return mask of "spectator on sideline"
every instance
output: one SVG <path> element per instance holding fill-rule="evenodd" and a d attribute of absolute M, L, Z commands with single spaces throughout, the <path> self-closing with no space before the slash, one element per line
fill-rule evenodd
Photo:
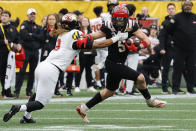
<path fill-rule="evenodd" d="M 145 20 L 145 19 L 150 17 L 148 10 L 148 8 L 147 7 L 143 7 L 142 10 L 141 14 L 137 14 L 136 18 L 139 20 Z"/>
<path fill-rule="evenodd" d="M 174 60 L 173 70 L 172 79 L 172 90 L 173 94 L 177 94 L 179 91 L 182 73 L 186 68 L 186 74 L 187 78 L 186 79 L 187 89 L 188 93 L 192 94 L 196 94 L 195 90 L 193 89 L 195 82 L 194 83 L 195 73 L 194 74 L 195 69 L 196 43 L 196 36 L 195 38 L 196 30 L 196 14 L 192 13 L 193 2 L 189 1 L 185 1 L 182 6 L 182 12 L 179 13 L 174 16 L 170 21 L 165 24 L 164 28 L 166 28 L 167 32 L 172 34 L 173 35 L 174 43 L 175 43 L 174 47 L 175 51 Z"/>
<path fill-rule="evenodd" d="M 79 55 L 80 71 L 80 72 L 76 74 L 75 83 L 76 86 L 75 89 L 76 92 L 79 92 L 80 89 L 79 88 L 80 83 L 82 74 L 85 68 L 87 87 L 89 89 L 86 89 L 90 92 L 96 92 L 96 89 L 94 89 L 92 81 L 93 81 L 91 66 L 95 63 L 95 59 L 96 53 L 95 51 L 91 51 L 89 52 L 80 52 Z M 88 34 L 92 32 L 90 28 L 90 23 L 88 18 L 86 17 L 84 17 L 81 22 L 81 30 L 84 34 L 84 35 Z"/>
<path fill-rule="evenodd" d="M 13 93 L 12 95 L 11 92 L 11 88 L 5 89 L 5 79 L 9 79 L 7 78 L 11 76 L 6 76 L 7 63 L 8 59 L 8 55 L 10 51 L 8 48 L 17 48 L 18 52 L 21 48 L 21 45 L 17 43 L 19 43 L 19 35 L 17 30 L 16 27 L 11 24 L 10 25 L 11 13 L 9 11 L 5 10 L 1 13 L 1 22 L 2 28 L 0 28 L 0 81 L 2 86 L 2 90 L 1 95 L 7 97 L 14 97 Z M 14 66 L 12 65 L 9 66 L 13 66 L 9 68 L 11 68 Z"/>

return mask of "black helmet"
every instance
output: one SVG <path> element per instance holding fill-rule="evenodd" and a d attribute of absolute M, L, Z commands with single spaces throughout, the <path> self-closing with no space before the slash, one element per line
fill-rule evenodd
<path fill-rule="evenodd" d="M 110 12 L 111 13 L 113 8 L 111 7 L 112 5 L 115 6 L 119 5 L 119 4 L 118 0 L 108 0 L 107 4 L 108 12 Z"/>
<path fill-rule="evenodd" d="M 129 12 L 127 8 L 127 7 L 120 5 L 117 6 L 116 5 L 112 11 L 112 21 L 114 28 L 118 31 L 124 31 L 126 27 L 128 22 Z"/>
<path fill-rule="evenodd" d="M 80 29 L 80 28 L 77 16 L 76 15 L 72 13 L 67 13 L 69 14 L 66 14 L 62 17 L 61 22 L 61 27 L 64 29 L 69 30 L 76 29 Z"/>

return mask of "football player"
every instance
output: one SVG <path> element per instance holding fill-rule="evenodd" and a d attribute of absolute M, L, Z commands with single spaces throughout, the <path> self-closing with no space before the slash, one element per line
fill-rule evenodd
<path fill-rule="evenodd" d="M 84 122 L 89 122 L 88 118 L 87 117 L 87 111 L 96 105 L 114 94 L 116 89 L 119 87 L 119 83 L 122 79 L 126 79 L 133 80 L 136 82 L 138 89 L 144 97 L 146 100 L 147 105 L 150 107 L 155 107 L 159 108 L 164 106 L 168 102 L 158 100 L 153 98 L 151 98 L 151 96 L 146 86 L 145 78 L 144 78 L 143 74 L 141 74 L 127 66 L 124 65 L 124 63 L 128 54 L 129 50 L 133 51 L 137 51 L 141 48 L 147 47 L 145 48 L 150 48 L 150 41 L 146 35 L 140 30 L 138 26 L 135 22 L 128 19 L 129 13 L 128 9 L 124 6 L 119 5 L 114 7 L 112 11 L 112 17 L 111 21 L 106 21 L 104 25 L 103 24 L 100 31 L 93 34 L 89 34 L 88 38 L 95 39 L 102 37 L 106 37 L 107 39 L 112 37 L 119 33 L 124 33 L 129 36 L 127 37 L 129 38 L 133 35 L 134 35 L 143 41 L 139 44 L 142 46 L 137 47 L 132 44 L 132 42 L 123 40 L 122 41 L 118 41 L 108 47 L 108 55 L 106 59 L 105 65 L 107 73 L 108 73 L 107 77 L 106 88 L 105 88 L 95 95 L 94 97 L 84 104 L 79 105 L 76 109 L 78 113 L 82 118 Z"/>
<path fill-rule="evenodd" d="M 99 49 L 95 50 L 97 51 L 97 54 L 95 58 L 95 64 L 91 67 L 94 72 L 95 72 L 96 80 L 96 84 L 94 84 L 98 87 L 96 88 L 100 88 L 102 87 L 101 83 L 101 79 L 100 68 L 101 70 L 104 66 L 104 63 L 108 54 L 108 52 L 107 48 L 101 48 L 103 49 Z M 94 13 L 96 14 L 97 18 L 94 18 L 90 20 L 90 24 L 91 26 L 92 32 L 95 32 L 100 31 L 101 25 L 102 27 L 103 20 L 100 16 L 102 12 L 102 8 L 103 10 L 102 6 L 98 6 L 94 8 Z M 103 37 L 98 39 L 95 41 L 100 41 L 105 39 L 105 37 Z"/>
<path fill-rule="evenodd" d="M 107 5 L 108 13 L 102 13 L 101 16 L 104 20 L 104 21 L 111 20 L 111 13 L 114 7 L 118 5 L 119 5 L 119 4 L 118 0 L 108 0 L 107 3 Z"/>
<path fill-rule="evenodd" d="M 27 104 L 19 105 L 12 105 L 12 106 L 9 112 L 4 115 L 3 120 L 5 122 L 6 122 L 14 115 L 18 112 L 21 111 L 25 111 L 25 113 L 23 117 L 20 121 L 20 123 L 33 123 L 37 122 L 31 117 L 31 112 L 33 111 L 42 109 L 49 101 L 52 98 L 58 78 L 59 74 L 63 71 L 64 72 L 69 66 L 73 60 L 75 56 L 79 53 L 81 48 L 89 49 L 94 48 L 100 48 L 108 46 L 117 41 L 121 39 L 125 39 L 128 37 L 124 37 L 124 34 L 114 36 L 113 38 L 106 40 L 105 40 L 98 42 L 87 42 L 87 40 L 83 35 L 81 31 L 79 31 L 79 23 L 76 15 L 72 14 L 73 13 L 68 13 L 62 17 L 61 24 L 62 28 L 53 32 L 54 35 L 58 35 L 58 36 L 55 49 L 52 50 L 47 58 L 42 62 L 38 65 L 35 71 L 35 93 L 30 97 L 28 102 Z"/>

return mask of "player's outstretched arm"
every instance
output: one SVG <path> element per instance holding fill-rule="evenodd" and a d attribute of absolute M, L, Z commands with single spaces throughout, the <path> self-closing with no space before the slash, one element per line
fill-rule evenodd
<path fill-rule="evenodd" d="M 103 48 L 111 45 L 112 44 L 118 42 L 116 41 L 127 39 L 128 35 L 127 37 L 125 37 L 121 34 L 117 34 L 117 35 L 109 39 L 103 40 L 98 42 L 96 41 L 92 41 L 91 38 L 90 40 L 88 35 L 84 37 L 79 38 L 78 40 L 73 43 L 72 47 L 74 50 L 81 49 L 90 49 Z"/>
<path fill-rule="evenodd" d="M 106 34 L 101 31 L 97 31 L 99 32 L 95 32 L 88 35 L 91 35 L 91 40 L 93 40 L 101 38 L 106 36 Z"/>

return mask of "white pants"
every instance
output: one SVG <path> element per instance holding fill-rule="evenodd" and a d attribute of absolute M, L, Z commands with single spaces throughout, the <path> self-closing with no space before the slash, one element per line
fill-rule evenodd
<path fill-rule="evenodd" d="M 37 67 L 35 71 L 35 88 L 36 96 L 35 100 L 38 101 L 44 105 L 46 105 L 52 97 L 54 95 L 54 91 L 58 80 L 59 74 L 60 73 L 59 69 L 52 64 L 47 62 L 43 61 Z"/>
<path fill-rule="evenodd" d="M 127 56 L 126 65 L 131 68 L 135 70 L 136 70 L 138 65 L 139 59 L 139 54 L 138 53 L 136 54 L 130 54 Z M 134 84 L 134 81 L 130 80 L 127 80 L 126 83 L 126 90 L 127 92 L 131 92 Z"/>
<path fill-rule="evenodd" d="M 106 59 L 106 58 L 108 55 L 108 51 L 103 49 L 98 49 L 96 50 L 97 52 L 97 56 L 95 58 L 95 64 L 104 63 Z"/>

